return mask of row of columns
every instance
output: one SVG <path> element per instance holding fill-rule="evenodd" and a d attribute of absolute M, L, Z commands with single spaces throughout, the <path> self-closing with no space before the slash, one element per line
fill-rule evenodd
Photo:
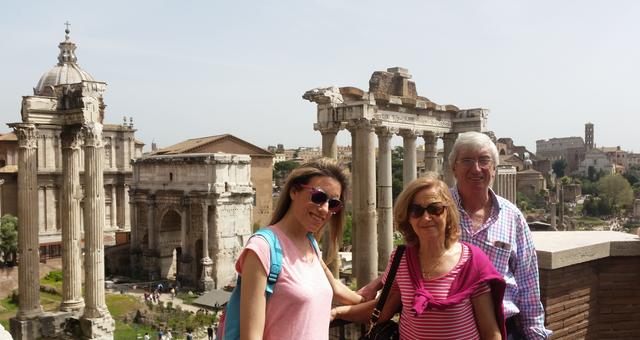
<path fill-rule="evenodd" d="M 98 123 L 88 123 L 81 126 L 65 127 L 62 137 L 63 181 L 61 203 L 61 210 L 63 262 L 63 300 L 60 308 L 65 311 L 79 311 L 84 307 L 83 318 L 91 319 L 108 316 L 104 293 L 104 254 L 103 233 L 105 221 L 105 202 L 103 181 L 104 153 L 102 142 L 102 125 Z M 18 137 L 18 215 L 20 223 L 19 242 L 20 257 L 19 276 L 20 307 L 16 317 L 21 320 L 27 320 L 39 316 L 42 312 L 39 296 L 39 265 L 37 159 L 37 130 L 35 125 L 22 123 L 13 125 Z M 84 173 L 85 187 L 84 208 L 85 286 L 85 296 L 83 300 L 81 285 L 81 222 L 80 201 L 82 197 L 79 177 L 80 161 L 79 152 L 84 143 Z"/>
<path fill-rule="evenodd" d="M 352 209 L 353 213 L 352 228 L 352 265 L 358 286 L 361 287 L 377 277 L 379 272 L 384 271 L 393 248 L 392 155 L 390 140 L 396 133 L 403 137 L 403 182 L 405 186 L 417 177 L 416 138 L 421 135 L 425 142 L 425 166 L 427 171 L 437 171 L 437 135 L 431 131 L 421 133 L 415 130 L 394 128 L 383 126 L 375 126 L 365 119 L 350 121 L 347 127 L 352 137 Z M 336 136 L 342 126 L 335 124 L 319 128 L 322 138 L 323 156 L 337 158 Z M 445 164 L 457 137 L 457 133 L 445 133 L 443 137 L 444 147 L 444 160 Z M 453 185 L 453 175 L 448 166 L 443 166 L 444 178 L 448 185 Z M 337 249 L 328 249 L 329 242 L 322 242 L 325 246 L 324 253 L 328 257 L 338 258 Z M 376 182 L 375 136 L 378 136 L 378 155 L 377 180 Z M 337 276 L 339 264 L 328 265 L 333 273 Z M 323 237 L 329 237 L 328 228 Z"/>

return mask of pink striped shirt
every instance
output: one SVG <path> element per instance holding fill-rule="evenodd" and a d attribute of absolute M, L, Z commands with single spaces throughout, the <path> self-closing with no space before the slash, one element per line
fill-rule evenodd
<path fill-rule="evenodd" d="M 470 298 L 481 295 L 490 291 L 489 285 L 485 284 L 469 298 L 458 304 L 443 310 L 429 309 L 417 317 L 410 309 L 414 295 L 414 289 L 412 285 L 406 259 L 403 259 L 400 263 L 392 290 L 400 290 L 403 312 L 400 319 L 400 339 L 407 339 L 480 339 Z M 444 275 L 430 280 L 424 280 L 424 287 L 437 299 L 444 299 L 448 296 L 451 285 L 470 255 L 470 249 L 462 243 L 462 254 L 457 264 L 451 271 Z M 386 279 L 390 264 L 390 262 L 383 277 L 384 282 Z"/>

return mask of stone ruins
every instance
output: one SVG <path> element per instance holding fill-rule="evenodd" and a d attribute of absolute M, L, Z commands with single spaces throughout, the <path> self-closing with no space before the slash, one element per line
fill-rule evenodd
<path fill-rule="evenodd" d="M 346 128 L 352 136 L 352 181 L 354 274 L 360 287 L 378 276 L 378 270 L 384 270 L 393 247 L 391 152 L 390 140 L 393 135 L 400 135 L 403 139 L 403 182 L 407 183 L 416 178 L 416 141 L 418 137 L 424 138 L 425 148 L 424 157 L 427 171 L 437 171 L 437 139 L 442 138 L 444 146 L 443 160 L 445 164 L 458 133 L 469 131 L 485 131 L 488 113 L 486 109 L 460 109 L 452 105 L 439 105 L 422 96 L 418 96 L 416 86 L 407 69 L 396 67 L 374 72 L 370 78 L 368 92 L 354 87 L 330 87 L 313 89 L 304 93 L 303 98 L 317 104 L 317 121 L 313 128 L 322 134 L 323 156 L 337 158 L 336 134 Z M 454 183 L 453 175 L 448 167 L 444 165 L 444 179 L 450 186 Z M 378 166 L 376 179 L 376 162 L 374 141 L 376 136 L 378 141 Z M 325 249 L 325 253 L 336 253 L 337 249 Z M 331 269 L 337 274 L 338 265 L 334 263 Z"/>
<path fill-rule="evenodd" d="M 84 339 L 112 339 L 115 325 L 106 307 L 104 287 L 104 256 L 105 196 L 103 174 L 105 161 L 103 131 L 105 83 L 94 80 L 77 66 L 75 53 L 76 45 L 70 41 L 67 28 L 64 42 L 60 43 L 59 67 L 75 82 L 35 89 L 34 96 L 23 96 L 22 109 L 22 122 L 9 124 L 17 134 L 18 150 L 18 216 L 20 223 L 18 244 L 20 257 L 19 274 L 19 309 L 16 317 L 11 319 L 11 333 L 15 339 L 32 339 L 55 336 L 68 318 L 79 319 Z M 60 312 L 44 313 L 40 304 L 39 289 L 39 231 L 38 176 L 39 130 L 53 128 L 61 131 L 61 153 L 62 187 L 60 196 L 62 236 L 63 294 Z M 84 256 L 84 296 L 82 292 L 82 256 Z M 80 244 L 84 238 L 84 255 Z M 84 214 L 80 213 L 82 199 Z M 84 236 L 81 230 L 83 218 Z M 83 170 L 83 183 L 80 175 Z"/>
<path fill-rule="evenodd" d="M 198 286 L 204 290 L 223 287 L 236 279 L 235 260 L 251 233 L 251 221 L 254 193 L 251 181 L 251 158 L 247 155 L 235 155 L 219 153 L 194 153 L 171 155 L 153 155 L 134 160 L 134 176 L 131 192 L 131 201 L 133 216 L 131 235 L 131 263 L 135 272 L 144 272 L 149 279 L 172 279 L 174 275 L 183 285 Z"/>

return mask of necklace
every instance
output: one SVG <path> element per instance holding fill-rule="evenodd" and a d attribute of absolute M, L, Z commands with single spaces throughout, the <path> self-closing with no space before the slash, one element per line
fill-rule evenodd
<path fill-rule="evenodd" d="M 433 264 L 426 270 L 422 270 L 422 278 L 428 280 L 434 277 L 432 274 L 433 270 L 439 266 L 441 264 L 443 256 L 446 253 L 447 249 L 444 249 L 438 256 L 437 261 Z"/>

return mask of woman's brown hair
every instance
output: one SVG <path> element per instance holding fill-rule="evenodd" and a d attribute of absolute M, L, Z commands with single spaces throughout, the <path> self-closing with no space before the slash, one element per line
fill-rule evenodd
<path fill-rule="evenodd" d="M 285 216 L 291 205 L 291 191 L 301 190 L 301 186 L 308 184 L 313 177 L 320 176 L 325 176 L 330 177 L 338 181 L 341 186 L 340 200 L 345 204 L 346 202 L 349 182 L 348 177 L 340 163 L 333 159 L 327 158 L 320 158 L 310 161 L 293 170 L 287 179 L 283 189 L 280 193 L 279 198 L 271 218 L 270 225 L 274 225 L 278 222 Z M 331 226 L 330 235 L 331 249 L 337 249 L 342 234 L 345 217 L 345 207 L 332 216 L 329 221 Z M 313 235 L 318 239 L 320 239 L 324 230 L 324 226 Z M 335 259 L 331 258 L 327 258 L 327 263 L 330 263 Z"/>
<path fill-rule="evenodd" d="M 409 206 L 412 204 L 416 194 L 422 190 L 434 188 L 443 201 L 446 206 L 447 215 L 445 233 L 445 247 L 449 248 L 450 244 L 458 240 L 460 233 L 458 209 L 446 184 L 434 175 L 428 174 L 427 176 L 419 178 L 409 183 L 405 189 L 397 197 L 393 212 L 394 219 L 394 223 L 397 229 L 404 237 L 406 244 L 411 245 L 418 245 L 419 241 L 409 221 Z"/>

